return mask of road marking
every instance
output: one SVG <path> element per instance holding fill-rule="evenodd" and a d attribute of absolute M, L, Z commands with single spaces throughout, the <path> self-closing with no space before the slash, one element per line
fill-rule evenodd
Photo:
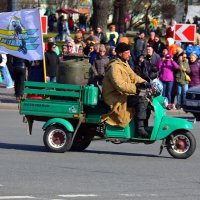
<path fill-rule="evenodd" d="M 121 196 L 132 197 L 157 197 L 160 195 L 156 194 L 139 194 L 134 193 L 130 194 L 120 194 Z"/>
<path fill-rule="evenodd" d="M 31 196 L 0 196 L 0 199 L 4 200 L 9 199 L 32 199 L 36 197 Z"/>
<path fill-rule="evenodd" d="M 71 198 L 80 197 L 96 197 L 99 195 L 93 194 L 68 194 L 66 195 L 57 195 L 60 197 L 67 197 Z"/>

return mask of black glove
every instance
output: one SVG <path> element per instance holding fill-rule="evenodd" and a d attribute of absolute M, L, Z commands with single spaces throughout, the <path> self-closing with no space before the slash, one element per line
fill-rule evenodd
<path fill-rule="evenodd" d="M 140 90 L 143 89 L 151 88 L 151 84 L 147 82 L 144 82 L 140 83 L 136 83 L 136 88 Z"/>
<path fill-rule="evenodd" d="M 151 88 L 151 83 L 147 82 L 145 82 L 146 89 L 149 88 Z"/>

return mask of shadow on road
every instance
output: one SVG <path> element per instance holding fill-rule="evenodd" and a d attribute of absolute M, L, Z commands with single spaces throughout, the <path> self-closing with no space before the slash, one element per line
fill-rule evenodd
<path fill-rule="evenodd" d="M 133 153 L 121 152 L 104 151 L 92 150 L 86 150 L 78 153 L 91 154 L 103 154 L 107 155 L 122 156 L 140 157 L 160 158 L 162 158 L 173 159 L 170 157 L 162 156 L 162 155 L 144 154 Z M 48 150 L 43 146 L 32 145 L 20 144 L 16 144 L 0 143 L 0 149 L 10 149 L 26 151 L 35 152 L 48 152 Z M 75 153 L 75 151 L 70 152 L 73 153 Z"/>
<path fill-rule="evenodd" d="M 43 146 L 32 145 L 18 144 L 12 144 L 4 143 L 0 143 L 0 149 L 10 149 L 21 150 L 25 151 L 38 152 L 47 152 L 46 148 Z"/>
<path fill-rule="evenodd" d="M 145 157 L 160 158 L 166 158 L 171 159 L 171 157 L 162 156 L 160 155 L 144 154 L 133 153 L 119 152 L 104 151 L 92 150 L 86 150 L 82 152 L 84 153 L 99 154 L 114 155 L 118 155 L 122 156 L 121 155 L 125 156 L 129 156 L 133 157 L 131 156 L 138 157 Z"/>

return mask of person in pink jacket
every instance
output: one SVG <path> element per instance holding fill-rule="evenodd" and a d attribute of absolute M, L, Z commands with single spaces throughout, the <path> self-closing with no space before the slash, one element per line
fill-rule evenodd
<path fill-rule="evenodd" d="M 162 80 L 163 86 L 163 96 L 168 98 L 169 104 L 173 103 L 172 102 L 171 100 L 172 90 L 174 82 L 174 72 L 179 69 L 179 65 L 173 60 L 170 54 L 168 54 L 159 61 L 157 66 L 159 70 L 160 73 L 159 78 L 161 82 Z"/>

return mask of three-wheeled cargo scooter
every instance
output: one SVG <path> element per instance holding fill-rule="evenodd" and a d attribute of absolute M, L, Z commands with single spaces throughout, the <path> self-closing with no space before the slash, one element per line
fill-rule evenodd
<path fill-rule="evenodd" d="M 159 96 L 154 96 L 154 92 L 156 89 L 156 84 L 151 88 L 155 88 L 147 92 L 152 96 L 151 102 L 154 113 L 154 122 L 152 126 L 146 127 L 146 131 L 150 134 L 148 138 L 139 138 L 135 137 L 134 119 L 124 128 L 101 123 L 101 115 L 110 112 L 102 101 L 99 100 L 98 88 L 92 85 L 84 86 L 73 84 L 48 83 L 30 82 L 25 82 L 24 95 L 20 103 L 20 114 L 25 116 L 23 118 L 27 125 L 27 132 L 32 135 L 32 126 L 34 121 L 44 121 L 43 130 L 44 130 L 43 141 L 46 148 L 50 151 L 59 153 L 69 151 L 83 151 L 88 147 L 95 136 L 99 136 L 103 139 L 111 142 L 115 144 L 126 143 L 138 143 L 151 144 L 158 140 L 162 140 L 160 151 L 161 154 L 164 146 L 172 157 L 180 159 L 185 159 L 189 157 L 194 153 L 196 146 L 196 142 L 195 138 L 191 132 L 193 128 L 193 124 L 186 119 L 173 117 L 166 115 L 166 109 L 167 103 L 166 98 Z"/>

